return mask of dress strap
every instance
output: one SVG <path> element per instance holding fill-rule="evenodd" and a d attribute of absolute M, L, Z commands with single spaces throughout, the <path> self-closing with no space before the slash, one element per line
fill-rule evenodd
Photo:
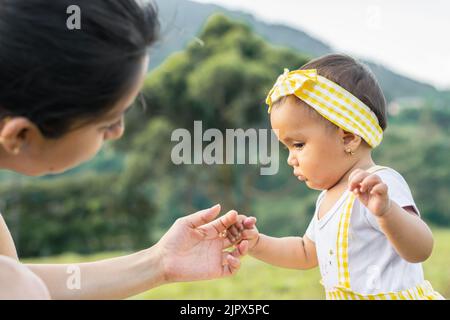
<path fill-rule="evenodd" d="M 336 252 L 338 272 L 338 281 L 339 285 L 345 288 L 350 289 L 350 279 L 348 263 L 348 236 L 350 224 L 350 219 L 353 206 L 354 202 L 356 198 L 354 194 L 350 192 L 341 210 L 339 223 L 338 228 L 336 247 Z"/>
<path fill-rule="evenodd" d="M 348 257 L 349 257 L 348 252 L 349 243 L 348 239 L 350 224 L 351 215 L 353 207 L 356 197 L 353 193 L 349 193 L 348 197 L 345 202 L 340 215 L 340 222 L 339 220 L 337 239 L 336 246 L 337 258 L 338 276 L 338 280 L 339 286 L 347 289 L 351 289 L 350 282 L 349 266 Z M 388 168 L 387 167 L 375 165 L 365 171 L 372 173 Z"/>

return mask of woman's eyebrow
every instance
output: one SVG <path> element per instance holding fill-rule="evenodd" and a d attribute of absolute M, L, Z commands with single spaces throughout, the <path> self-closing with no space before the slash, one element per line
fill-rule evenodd
<path fill-rule="evenodd" d="M 109 121 L 115 119 L 115 118 L 123 116 L 131 110 L 129 109 L 132 109 L 133 104 L 128 107 L 120 112 L 117 112 L 105 118 L 104 122 Z"/>

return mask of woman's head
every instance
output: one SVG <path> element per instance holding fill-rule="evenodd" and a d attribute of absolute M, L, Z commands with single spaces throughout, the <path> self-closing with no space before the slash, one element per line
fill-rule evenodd
<path fill-rule="evenodd" d="M 33 175 L 64 171 L 93 156 L 105 140 L 119 138 L 123 131 L 121 114 L 133 101 L 140 89 L 148 64 L 147 54 L 148 48 L 156 39 L 158 31 L 157 12 L 151 4 L 140 5 L 136 0 L 104 0 L 100 1 L 84 0 L 0 0 L 0 141 L 3 145 L 2 154 L 4 159 L 10 157 L 15 165 L 9 167 L 17 171 Z M 80 29 L 69 30 L 66 23 L 70 16 L 66 9 L 75 4 L 80 8 Z M 64 159 L 53 161 L 56 150 Z"/>
<path fill-rule="evenodd" d="M 371 148 L 360 136 L 342 129 L 325 118 L 309 105 L 294 95 L 290 95 L 275 102 L 271 110 L 271 123 L 277 134 L 280 141 L 286 145 L 289 150 L 288 164 L 294 168 L 294 175 L 305 181 L 310 188 L 321 190 L 330 188 L 338 183 L 342 178 L 356 163 L 369 159 Z M 380 128 L 380 132 L 386 128 L 386 121 L 385 100 L 382 92 L 375 78 L 368 68 L 349 56 L 335 54 L 322 57 L 312 61 L 301 67 L 301 70 L 316 69 L 318 75 L 332 81 L 352 94 L 366 105 L 376 115 Z"/>

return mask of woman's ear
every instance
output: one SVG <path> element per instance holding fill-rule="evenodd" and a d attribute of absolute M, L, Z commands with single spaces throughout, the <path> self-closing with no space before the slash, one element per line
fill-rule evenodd
<path fill-rule="evenodd" d="M 359 136 L 353 133 L 346 131 L 341 128 L 339 128 L 339 135 L 340 139 L 343 143 L 344 151 L 348 152 L 350 152 L 346 150 L 350 150 L 352 152 L 356 152 L 357 148 L 358 149 L 362 142 L 362 138 Z"/>
<path fill-rule="evenodd" d="M 14 155 L 18 155 L 23 149 L 27 145 L 32 142 L 36 142 L 34 138 L 41 136 L 39 128 L 33 123 L 25 117 L 5 117 L 0 123 L 0 144 L 6 152 Z"/>

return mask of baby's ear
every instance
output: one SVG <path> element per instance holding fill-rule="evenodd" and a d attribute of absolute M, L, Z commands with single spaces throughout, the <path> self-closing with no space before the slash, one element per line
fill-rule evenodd
<path fill-rule="evenodd" d="M 362 139 L 361 137 L 351 132 L 346 131 L 342 128 L 338 128 L 338 134 L 340 138 L 340 139 L 343 143 L 344 148 L 352 148 L 352 150 L 357 150 L 355 149 L 361 145 Z"/>
<path fill-rule="evenodd" d="M 30 142 L 29 140 L 33 137 L 38 135 L 41 136 L 40 131 L 37 126 L 25 117 L 6 117 L 2 122 L 0 128 L 0 141 L 5 151 L 11 154 L 18 154 L 24 145 Z"/>

